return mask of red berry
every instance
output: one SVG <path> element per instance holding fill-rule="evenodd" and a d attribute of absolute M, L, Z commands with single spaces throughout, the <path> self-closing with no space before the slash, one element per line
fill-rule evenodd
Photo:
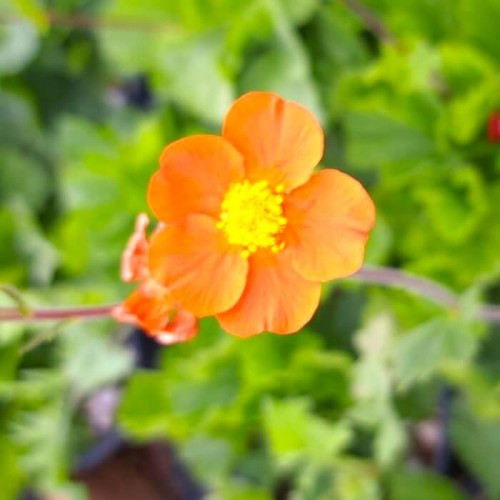
<path fill-rule="evenodd" d="M 488 120 L 488 137 L 489 141 L 494 142 L 500 142 L 500 111 L 496 111 L 491 114 Z"/>

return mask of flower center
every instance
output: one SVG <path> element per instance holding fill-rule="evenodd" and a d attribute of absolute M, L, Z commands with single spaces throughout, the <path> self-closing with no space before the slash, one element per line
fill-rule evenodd
<path fill-rule="evenodd" d="M 217 227 L 224 231 L 230 244 L 244 247 L 241 254 L 244 259 L 260 248 L 269 248 L 276 253 L 284 249 L 284 242 L 278 242 L 277 238 L 287 224 L 287 220 L 283 215 L 282 205 L 283 201 L 283 186 L 279 185 L 273 191 L 266 180 L 253 183 L 245 181 L 231 185 L 226 193 L 221 206 L 221 213 Z"/>

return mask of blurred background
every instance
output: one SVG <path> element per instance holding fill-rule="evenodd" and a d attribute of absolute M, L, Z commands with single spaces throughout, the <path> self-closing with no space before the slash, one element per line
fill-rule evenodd
<path fill-rule="evenodd" d="M 500 302 L 500 0 L 55 0 L 0 0 L 0 252 L 0 305 L 60 306 L 113 303 L 124 299 L 130 288 L 119 281 L 119 259 L 138 212 L 146 210 L 145 191 L 163 146 L 176 139 L 193 133 L 219 133 L 223 117 L 234 98 L 248 90 L 273 90 L 310 108 L 326 129 L 325 165 L 341 168 L 362 181 L 376 201 L 379 217 L 368 248 L 367 264 L 397 268 L 437 281 L 459 295 L 459 305 L 450 309 L 396 287 L 383 287 L 352 278 L 326 286 L 321 308 L 303 332 L 285 338 L 266 334 L 243 341 L 228 336 L 210 318 L 202 321 L 200 337 L 189 343 L 160 350 L 139 333 L 108 320 L 34 324 L 0 323 L 0 499 L 103 500 L 209 499 L 236 500 L 421 500 L 500 499 L 500 327 L 476 319 L 481 304 Z"/>

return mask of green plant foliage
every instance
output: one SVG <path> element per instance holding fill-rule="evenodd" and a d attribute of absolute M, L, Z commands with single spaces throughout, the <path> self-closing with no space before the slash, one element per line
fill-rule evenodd
<path fill-rule="evenodd" d="M 477 347 L 477 334 L 471 326 L 455 320 L 449 320 L 438 318 L 423 324 L 401 337 L 395 348 L 395 369 L 400 382 L 403 386 L 425 379 L 450 363 L 469 362 Z"/>
<path fill-rule="evenodd" d="M 440 306 L 405 291 L 344 280 L 325 286 L 321 307 L 311 322 L 297 335 L 238 339 L 223 333 L 214 318 L 203 318 L 197 339 L 163 349 L 155 370 L 135 369 L 126 329 L 109 320 L 0 324 L 0 498 L 14 500 L 28 487 L 48 498 L 85 499 L 86 485 L 71 479 L 73 464 L 96 443 L 86 410 L 89 398 L 110 385 L 121 394 L 113 425 L 129 440 L 142 443 L 158 439 L 172 440 L 183 462 L 211 499 L 232 500 L 457 500 L 469 498 L 468 485 L 477 485 L 477 498 L 500 499 L 497 459 L 500 452 L 500 329 L 475 317 L 483 304 L 500 302 L 500 143 L 488 140 L 488 119 L 500 106 L 500 0 L 324 0 L 106 0 L 18 0 L 0 4 L 0 306 L 27 314 L 35 307 L 108 304 L 123 300 L 132 288 L 119 280 L 119 259 L 139 212 L 147 212 L 147 185 L 165 145 L 185 135 L 219 132 L 226 111 L 236 97 L 249 90 L 273 90 L 310 108 L 325 129 L 325 156 L 321 164 L 350 172 L 366 186 L 377 205 L 377 222 L 366 253 L 367 264 L 395 267 L 441 283 L 460 297 L 453 307 Z M 436 470 L 446 438 L 464 471 Z M 430 422 L 442 433 L 429 444 L 418 432 Z M 443 394 L 454 393 L 449 408 L 443 408 Z"/>
<path fill-rule="evenodd" d="M 158 61 L 157 76 L 159 88 L 187 110 L 199 118 L 216 124 L 221 122 L 225 113 L 235 96 L 234 87 L 224 74 L 222 64 L 220 60 L 223 44 L 222 34 L 214 33 L 208 34 L 184 41 L 178 42 Z M 178 71 L 181 66 L 183 71 Z"/>
<path fill-rule="evenodd" d="M 499 452 L 500 446 L 499 433 L 500 423 L 498 419 L 494 420 L 481 420 L 476 418 L 465 408 L 459 408 L 455 416 L 451 429 L 451 435 L 460 457 L 474 473 L 477 478 L 482 481 L 492 498 L 497 498 L 500 493 L 500 482 L 494 464 L 494 458 Z"/>
<path fill-rule="evenodd" d="M 0 38 L 1 39 L 0 52 L 0 74 L 14 74 L 19 71 L 28 64 L 35 54 L 38 48 L 38 39 L 36 30 L 30 23 L 18 23 L 10 25 L 2 26 Z"/>
<path fill-rule="evenodd" d="M 280 461 L 287 463 L 305 455 L 321 463 L 336 455 L 349 445 L 351 431 L 345 423 L 340 423 L 335 426 L 329 424 L 324 420 L 314 416 L 308 409 L 308 401 L 304 399 L 290 399 L 279 403 L 269 400 L 264 402 L 263 412 L 265 429 L 271 451 Z"/>
<path fill-rule="evenodd" d="M 391 478 L 390 487 L 390 496 L 391 500 L 416 500 L 421 498 L 425 498 L 431 500 L 462 500 L 467 497 L 461 494 L 457 488 L 453 486 L 451 482 L 437 475 L 430 472 L 405 472 L 398 472 Z"/>

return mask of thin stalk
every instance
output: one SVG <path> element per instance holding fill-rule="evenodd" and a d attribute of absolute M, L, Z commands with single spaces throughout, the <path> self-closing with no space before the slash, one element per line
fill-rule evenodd
<path fill-rule="evenodd" d="M 408 273 L 394 268 L 365 266 L 350 278 L 363 282 L 375 284 L 404 290 L 450 309 L 458 308 L 460 303 L 458 295 L 445 286 L 432 280 Z M 0 309 L 0 321 L 23 321 L 27 322 L 48 320 L 55 321 L 67 319 L 89 319 L 109 316 L 115 304 L 59 308 L 52 308 L 32 309 L 27 312 L 20 311 L 15 308 L 8 308 Z M 476 312 L 477 319 L 490 322 L 500 322 L 500 305 L 486 304 Z"/>
<path fill-rule="evenodd" d="M 4 308 L 0 309 L 0 321 L 22 321 L 26 322 L 41 321 L 71 319 L 91 319 L 109 316 L 114 305 L 99 305 L 95 306 L 82 306 L 62 308 L 51 308 L 31 309 L 29 313 L 25 314 L 14 308 Z"/>

